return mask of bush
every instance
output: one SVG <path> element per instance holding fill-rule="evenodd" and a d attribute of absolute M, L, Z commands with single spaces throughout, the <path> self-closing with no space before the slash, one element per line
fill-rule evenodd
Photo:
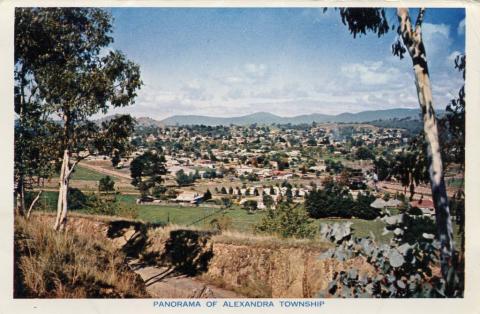
<path fill-rule="evenodd" d="M 99 180 L 99 191 L 108 192 L 114 191 L 114 187 L 115 183 L 110 176 L 105 176 Z"/>
<path fill-rule="evenodd" d="M 81 209 L 86 207 L 88 202 L 89 202 L 89 198 L 80 190 L 76 188 L 69 188 L 67 197 L 68 199 L 68 203 L 69 209 L 76 210 Z"/>
<path fill-rule="evenodd" d="M 255 230 L 260 233 L 275 234 L 285 238 L 293 237 L 294 238 L 313 238 L 316 233 L 316 229 L 312 222 L 309 218 L 303 207 L 299 206 L 295 206 L 293 207 L 288 204 L 283 203 L 275 210 L 269 209 L 266 216 L 262 218 L 262 220 L 259 224 L 255 226 Z"/>
<path fill-rule="evenodd" d="M 435 274 L 435 269 L 440 265 L 439 256 L 440 243 L 429 236 L 425 237 L 422 233 L 435 230 L 432 220 L 425 217 L 411 217 L 405 213 L 402 220 L 389 226 L 391 230 L 396 230 L 395 236 L 390 245 L 377 245 L 374 240 L 368 237 L 362 238 L 339 237 L 335 239 L 335 247 L 322 254 L 319 259 L 328 259 L 332 258 L 343 261 L 361 256 L 376 269 L 371 276 L 359 273 L 356 268 L 338 272 L 325 290 L 320 292 L 319 297 L 335 296 L 340 297 L 376 297 L 380 298 L 417 297 L 463 297 L 464 285 L 464 265 L 463 254 L 455 252 L 447 271 L 448 275 L 446 280 Z"/>
<path fill-rule="evenodd" d="M 224 215 L 221 216 L 210 221 L 210 225 L 213 229 L 221 231 L 224 231 L 230 229 L 232 225 L 232 218 Z"/>
<path fill-rule="evenodd" d="M 87 210 L 90 214 L 100 215 L 115 216 L 119 216 L 127 218 L 136 219 L 138 216 L 138 211 L 134 207 L 130 207 L 126 205 L 120 203 L 114 200 L 110 200 L 106 199 L 93 195 L 90 199 L 88 203 Z"/>
<path fill-rule="evenodd" d="M 257 210 L 258 206 L 258 202 L 254 200 L 248 200 L 243 203 L 243 208 L 249 211 L 250 212 Z"/>
<path fill-rule="evenodd" d="M 352 210 L 353 214 L 353 216 L 362 219 L 370 220 L 374 219 L 380 215 L 380 211 L 375 208 L 373 208 L 369 205 L 375 200 L 375 197 L 369 193 L 365 194 L 360 194 L 357 196 L 357 200 L 354 202 Z"/>
<path fill-rule="evenodd" d="M 208 190 L 204 193 L 203 197 L 203 201 L 207 201 L 211 199 L 212 199 L 212 195 L 210 191 L 207 189 Z"/>

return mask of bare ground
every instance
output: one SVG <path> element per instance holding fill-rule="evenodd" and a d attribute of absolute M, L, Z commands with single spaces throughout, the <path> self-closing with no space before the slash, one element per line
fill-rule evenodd
<path fill-rule="evenodd" d="M 141 263 L 137 260 L 131 260 L 129 263 L 130 268 L 141 277 L 145 284 L 146 291 L 154 298 L 242 298 L 243 296 L 237 293 L 207 284 L 195 278 L 176 273 L 173 269 L 168 267 L 146 266 Z"/>

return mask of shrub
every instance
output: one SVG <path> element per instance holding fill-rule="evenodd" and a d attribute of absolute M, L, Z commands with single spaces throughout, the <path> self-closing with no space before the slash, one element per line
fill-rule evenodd
<path fill-rule="evenodd" d="M 258 202 L 254 200 L 248 200 L 243 203 L 243 208 L 249 211 L 249 212 L 254 211 L 258 208 Z"/>
<path fill-rule="evenodd" d="M 232 218 L 227 216 L 223 214 L 223 215 L 210 221 L 210 225 L 213 229 L 221 231 L 229 230 L 231 228 L 232 224 Z"/>
<path fill-rule="evenodd" d="M 68 196 L 68 199 L 69 209 L 76 210 L 84 208 L 87 204 L 89 200 L 89 198 L 80 190 L 76 188 L 69 188 L 67 198 Z"/>
<path fill-rule="evenodd" d="M 91 214 L 100 215 L 115 216 L 119 216 L 127 218 L 136 219 L 138 216 L 138 212 L 136 208 L 120 203 L 114 200 L 110 200 L 99 197 L 95 195 L 91 196 L 87 206 L 87 211 Z"/>
<path fill-rule="evenodd" d="M 114 191 L 114 187 L 115 183 L 110 176 L 105 176 L 99 180 L 99 191 L 108 192 Z"/>
<path fill-rule="evenodd" d="M 308 216 L 303 207 L 299 206 L 291 206 L 288 204 L 283 203 L 275 210 L 269 209 L 266 216 L 262 218 L 261 222 L 255 226 L 255 230 L 260 233 L 275 234 L 285 238 L 293 237 L 294 238 L 313 238 L 316 233 L 316 229 L 311 220 Z"/>
<path fill-rule="evenodd" d="M 208 190 L 204 193 L 203 197 L 203 201 L 207 201 L 211 199 L 212 197 L 212 196 L 211 192 L 207 189 Z"/>
<path fill-rule="evenodd" d="M 417 217 L 412 218 L 405 214 L 400 222 L 393 223 L 389 228 L 400 232 L 394 232 L 395 236 L 390 245 L 377 245 L 374 240 L 368 237 L 362 238 L 339 237 L 335 243 L 336 247 L 329 250 L 320 256 L 320 259 L 332 258 L 342 261 L 361 256 L 376 269 L 373 276 L 362 275 L 355 269 L 346 270 L 335 274 L 333 279 L 325 290 L 319 293 L 319 297 L 333 296 L 342 297 L 439 297 L 463 297 L 464 285 L 464 262 L 461 254 L 456 251 L 451 260 L 446 280 L 435 274 L 434 269 L 439 267 L 439 255 L 440 243 L 425 233 L 419 234 L 426 221 Z M 412 233 L 404 233 L 410 229 L 417 230 Z"/>

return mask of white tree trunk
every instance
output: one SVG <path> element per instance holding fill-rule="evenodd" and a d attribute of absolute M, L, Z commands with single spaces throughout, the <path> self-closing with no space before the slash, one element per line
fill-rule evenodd
<path fill-rule="evenodd" d="M 422 113 L 424 125 L 424 133 L 427 144 L 427 152 L 429 160 L 429 173 L 433 199 L 436 215 L 436 220 L 438 237 L 441 244 L 441 259 L 442 273 L 445 277 L 453 252 L 453 232 L 443 172 L 443 167 L 440 146 L 438 136 L 437 122 L 434 111 L 432 94 L 425 50 L 422 39 L 421 26 L 424 14 L 424 9 L 420 9 L 414 30 L 410 20 L 408 8 L 398 8 L 397 13 L 400 24 L 400 31 L 404 45 L 405 45 L 412 59 L 418 98 Z"/>
<path fill-rule="evenodd" d="M 68 205 L 67 198 L 69 183 L 69 179 L 72 169 L 73 171 L 73 166 L 69 169 L 70 158 L 68 150 L 65 150 L 60 173 L 60 177 L 59 181 L 60 185 L 57 206 L 57 214 L 54 227 L 55 230 L 64 230 L 66 225 Z"/>
<path fill-rule="evenodd" d="M 37 202 L 40 198 L 41 195 L 43 191 L 41 190 L 37 195 L 30 205 L 29 208 L 29 209 L 26 215 L 26 219 L 28 220 L 30 218 L 31 212 Z"/>
<path fill-rule="evenodd" d="M 25 204 L 24 189 L 24 185 L 23 176 L 21 176 L 17 184 L 17 187 L 15 191 L 16 197 L 16 206 L 15 211 L 17 215 L 22 216 L 24 215 Z"/>

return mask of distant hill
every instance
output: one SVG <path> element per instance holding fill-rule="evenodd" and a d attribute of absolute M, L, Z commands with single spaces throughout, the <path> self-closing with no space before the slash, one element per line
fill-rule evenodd
<path fill-rule="evenodd" d="M 161 121 L 156 120 L 149 117 L 138 117 L 140 118 L 136 118 L 138 125 L 143 126 L 154 126 L 161 127 L 161 128 L 165 127 L 165 124 Z"/>
<path fill-rule="evenodd" d="M 176 115 L 159 121 L 165 125 L 207 125 L 211 126 L 222 125 L 249 125 L 254 123 L 262 125 L 277 124 L 301 124 L 305 123 L 309 124 L 313 122 L 321 123 L 330 122 L 344 123 L 361 122 L 367 122 L 379 120 L 401 119 L 408 118 L 420 120 L 420 109 L 409 109 L 399 108 L 397 109 L 377 110 L 358 112 L 360 113 L 344 113 L 336 115 L 329 115 L 316 113 L 312 114 L 301 115 L 293 117 L 283 117 L 264 112 L 260 112 L 238 117 L 215 117 L 195 115 Z"/>
<path fill-rule="evenodd" d="M 165 124 L 164 124 L 160 121 L 153 119 L 149 117 L 140 117 L 135 119 L 138 125 L 146 127 L 149 126 L 165 127 Z M 120 115 L 117 114 L 115 115 L 109 115 L 95 120 L 96 125 L 101 125 L 102 122 L 110 121 L 112 119 Z"/>

